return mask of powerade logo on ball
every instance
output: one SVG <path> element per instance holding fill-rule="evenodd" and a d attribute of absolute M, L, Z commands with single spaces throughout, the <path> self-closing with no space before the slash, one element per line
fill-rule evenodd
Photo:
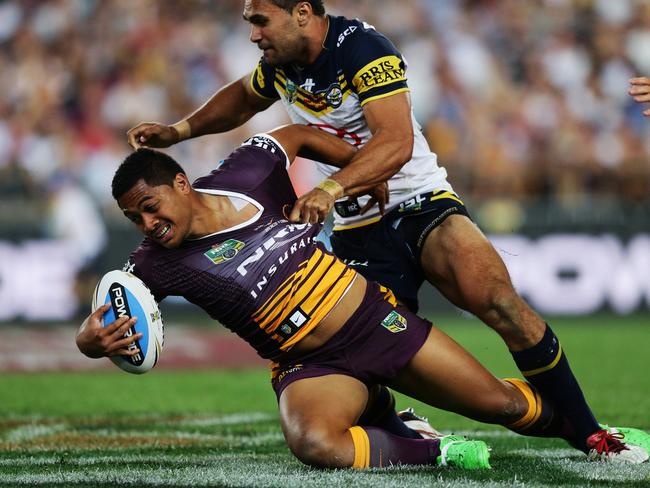
<path fill-rule="evenodd" d="M 123 317 L 132 317 L 133 315 L 129 307 L 128 292 L 120 283 L 113 283 L 109 290 L 109 294 L 113 312 L 115 315 L 114 320 Z M 124 357 L 129 361 L 136 366 L 140 366 L 144 360 L 144 355 L 139 351 L 136 355 Z M 126 347 L 131 351 L 137 349 L 142 351 L 139 340 L 135 340 Z M 132 337 L 135 333 L 135 326 L 133 326 L 125 333 L 124 337 Z M 141 315 L 136 315 L 142 320 L 146 320 L 146 318 Z M 133 303 L 137 303 L 135 299 Z"/>

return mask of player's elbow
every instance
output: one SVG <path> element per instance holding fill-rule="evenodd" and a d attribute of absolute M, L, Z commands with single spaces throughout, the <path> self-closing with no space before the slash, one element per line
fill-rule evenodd
<path fill-rule="evenodd" d="M 413 152 L 414 143 L 412 131 L 402 131 L 394 135 L 393 150 L 393 157 L 391 158 L 394 163 L 393 168 L 397 173 L 405 164 L 411 160 Z"/>
<path fill-rule="evenodd" d="M 411 131 L 410 135 L 401 142 L 400 147 L 399 158 L 401 162 L 401 165 L 403 165 L 410 161 L 412 157 L 414 144 L 412 132 Z"/>

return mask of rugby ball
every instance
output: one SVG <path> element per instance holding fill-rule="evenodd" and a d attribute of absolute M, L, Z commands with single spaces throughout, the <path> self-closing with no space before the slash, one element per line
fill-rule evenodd
<path fill-rule="evenodd" d="M 111 308 L 104 314 L 102 326 L 106 327 L 122 316 L 137 317 L 137 321 L 124 336 L 129 337 L 139 333 L 144 334 L 141 338 L 133 341 L 127 348 L 132 349 L 138 348 L 140 352 L 133 356 L 110 356 L 111 361 L 123 370 L 130 373 L 139 374 L 145 373 L 154 367 L 161 353 L 164 341 L 164 334 L 162 318 L 157 303 L 147 286 L 139 278 L 132 274 L 124 271 L 115 270 L 107 273 L 101 278 L 96 287 L 93 296 L 92 307 L 93 311 L 104 304 L 111 303 Z"/>

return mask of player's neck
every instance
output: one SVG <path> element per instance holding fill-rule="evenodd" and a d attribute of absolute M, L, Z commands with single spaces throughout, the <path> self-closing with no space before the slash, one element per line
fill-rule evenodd
<path fill-rule="evenodd" d="M 252 205 L 248 205 L 238 211 L 228 197 L 197 192 L 193 204 L 193 210 L 192 221 L 189 238 L 194 239 L 199 238 L 232 228 L 250 219 L 258 210 Z"/>
<path fill-rule="evenodd" d="M 322 17 L 314 17 L 313 34 L 309 36 L 308 53 L 308 58 L 306 64 L 307 66 L 315 62 L 323 49 L 325 49 L 325 43 L 330 25 L 329 15 L 326 15 Z"/>

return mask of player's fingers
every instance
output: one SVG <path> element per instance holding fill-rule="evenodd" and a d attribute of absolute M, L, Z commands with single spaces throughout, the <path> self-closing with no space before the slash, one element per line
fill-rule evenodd
<path fill-rule="evenodd" d="M 319 212 L 318 208 L 312 208 L 309 215 L 309 221 L 307 221 L 311 224 L 317 224 L 319 221 Z"/>
<path fill-rule="evenodd" d="M 646 85 L 650 84 L 650 78 L 646 77 L 634 77 L 636 78 L 631 78 L 629 81 L 630 84 L 635 85 Z"/>
<path fill-rule="evenodd" d="M 301 199 L 297 200 L 290 212 L 289 217 L 289 221 L 293 223 L 300 223 L 301 221 L 301 217 L 302 209 L 303 205 Z"/>
<path fill-rule="evenodd" d="M 129 132 L 127 135 L 128 144 L 135 150 L 139 149 L 140 145 L 137 141 L 137 137 L 136 133 Z"/>
<path fill-rule="evenodd" d="M 100 306 L 95 310 L 92 312 L 91 316 L 94 318 L 101 319 L 104 314 L 110 309 L 111 305 L 111 303 L 107 303 Z"/>
<path fill-rule="evenodd" d="M 143 335 L 142 333 L 140 333 L 118 340 L 113 343 L 112 351 L 123 349 L 128 349 L 131 344 L 137 340 L 141 339 Z"/>
<path fill-rule="evenodd" d="M 112 351 L 107 355 L 110 356 L 133 356 L 139 353 L 141 351 L 137 348 L 135 348 L 131 350 L 127 348 L 123 348 L 118 350 Z"/>
<path fill-rule="evenodd" d="M 129 145 L 134 149 L 138 149 L 141 147 L 140 142 L 140 138 L 144 130 L 152 124 L 148 123 L 141 123 L 136 126 L 132 128 L 127 131 L 127 137 Z"/>
<path fill-rule="evenodd" d="M 650 92 L 650 85 L 631 85 L 628 91 L 629 94 L 633 95 L 646 94 Z"/>
<path fill-rule="evenodd" d="M 141 334 L 138 336 L 134 336 L 127 339 L 122 340 L 118 342 L 114 343 L 114 346 L 107 355 L 110 356 L 120 355 L 133 356 L 139 353 L 140 349 L 137 347 L 129 347 L 136 340 L 141 338 Z"/>
<path fill-rule="evenodd" d="M 120 327 L 111 333 L 111 339 L 115 340 L 126 335 L 130 329 L 134 326 L 137 321 L 137 317 L 128 318 L 120 326 Z"/>
<path fill-rule="evenodd" d="M 643 111 L 643 114 L 648 117 L 650 117 L 650 109 L 646 109 L 648 110 Z"/>
<path fill-rule="evenodd" d="M 155 125 L 151 125 L 144 128 L 138 133 L 137 139 L 137 143 L 144 146 L 149 146 L 149 143 L 153 137 L 158 136 L 162 133 L 162 128 L 157 124 Z"/>
<path fill-rule="evenodd" d="M 362 207 L 360 211 L 360 215 L 364 214 L 369 210 L 376 204 L 378 203 L 378 201 L 375 197 L 371 197 L 366 204 Z"/>
<path fill-rule="evenodd" d="M 646 102 L 650 102 L 650 90 L 648 93 L 641 95 L 637 95 L 633 97 L 636 102 L 644 103 Z"/>
<path fill-rule="evenodd" d="M 380 214 L 380 215 L 384 215 L 385 213 L 385 207 L 387 202 L 388 196 L 387 196 L 385 200 L 379 200 L 378 203 Z"/>
<path fill-rule="evenodd" d="M 105 332 L 106 335 L 110 336 L 117 332 L 120 328 L 124 326 L 125 323 L 128 323 L 129 319 L 129 317 L 124 316 L 122 317 L 118 317 L 115 321 L 104 328 Z"/>

